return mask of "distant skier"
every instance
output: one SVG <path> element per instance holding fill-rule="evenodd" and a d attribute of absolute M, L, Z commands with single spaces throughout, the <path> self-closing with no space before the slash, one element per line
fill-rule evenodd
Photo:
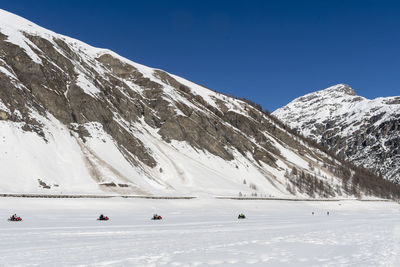
<path fill-rule="evenodd" d="M 312 215 L 314 215 L 314 212 L 312 212 Z"/>
<path fill-rule="evenodd" d="M 329 217 L 330 214 L 328 210 L 327 214 Z"/>

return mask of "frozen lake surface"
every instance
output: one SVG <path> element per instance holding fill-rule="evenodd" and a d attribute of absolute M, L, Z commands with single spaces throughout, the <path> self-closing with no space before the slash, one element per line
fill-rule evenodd
<path fill-rule="evenodd" d="M 400 206 L 394 203 L 384 202 L 365 202 L 351 201 L 329 202 L 250 201 L 205 199 L 185 200 L 114 199 L 50 199 L 0 198 L 0 265 L 29 266 L 201 266 L 217 265 L 231 266 L 400 266 Z M 14 212 L 23 217 L 23 222 L 8 222 L 7 218 Z M 95 220 L 101 212 L 109 216 L 111 220 L 106 222 Z M 163 216 L 163 221 L 150 221 L 153 212 Z M 238 221 L 237 216 L 241 212 L 245 213 L 248 219 Z"/>

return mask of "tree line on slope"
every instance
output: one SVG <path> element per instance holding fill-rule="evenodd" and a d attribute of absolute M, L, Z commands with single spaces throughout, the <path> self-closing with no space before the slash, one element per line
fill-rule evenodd
<path fill-rule="evenodd" d="M 374 196 L 389 199 L 400 199 L 400 185 L 387 180 L 380 176 L 364 168 L 355 165 L 336 155 L 333 151 L 311 139 L 304 136 L 297 131 L 288 126 L 274 116 L 266 112 L 265 115 L 269 117 L 272 121 L 280 127 L 304 142 L 320 150 L 333 159 L 333 161 L 326 163 L 325 167 L 342 180 L 342 190 L 346 193 L 360 198 L 363 192 L 366 196 Z M 332 191 L 329 189 L 323 194 L 329 195 Z M 339 164 L 335 164 L 336 160 Z"/>
<path fill-rule="evenodd" d="M 352 195 L 359 198 L 363 192 L 365 196 L 373 196 L 388 199 L 400 199 L 400 185 L 387 180 L 380 175 L 374 173 L 364 168 L 355 165 L 347 161 L 342 157 L 338 156 L 335 152 L 311 139 L 306 137 L 299 132 L 288 126 L 270 113 L 267 109 L 263 109 L 262 105 L 243 97 L 237 97 L 233 95 L 214 91 L 215 92 L 244 102 L 261 112 L 278 126 L 305 143 L 323 152 L 333 160 L 330 162 L 325 162 L 325 167 L 336 176 L 341 179 L 341 189 L 338 184 L 335 188 L 315 176 L 303 171 L 294 175 L 293 170 L 290 174 L 293 179 L 290 181 L 292 186 L 288 183 L 287 189 L 294 194 L 295 192 L 294 188 L 297 187 L 299 191 L 308 194 L 311 198 L 317 194 L 324 197 L 331 197 L 337 194 L 340 195 L 344 192 L 348 195 Z"/>

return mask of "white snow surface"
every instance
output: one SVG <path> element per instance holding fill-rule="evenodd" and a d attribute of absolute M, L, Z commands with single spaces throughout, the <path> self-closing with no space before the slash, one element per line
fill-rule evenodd
<path fill-rule="evenodd" d="M 70 193 L 87 192 L 92 192 L 98 188 L 91 178 L 81 156 L 81 150 L 76 141 L 72 138 L 68 129 L 55 120 L 46 126 L 53 130 L 48 137 L 48 142 L 41 138 L 36 134 L 31 132 L 21 131 L 22 125 L 14 124 L 11 128 L 8 122 L 0 121 L 0 167 L 2 174 L 0 185 L 0 192 L 7 192 L 11 193 L 20 192 L 41 192 L 38 181 L 40 179 L 50 185 L 58 185 L 62 187 L 54 187 L 55 192 L 61 193 L 63 189 L 68 189 Z M 55 127 L 58 131 L 53 131 Z"/>
<path fill-rule="evenodd" d="M 0 101 L 0 109 L 1 111 L 9 113 L 10 111 L 9 110 L 1 100 Z"/>
<path fill-rule="evenodd" d="M 100 90 L 82 74 L 80 74 L 77 79 L 76 84 L 84 90 L 84 92 L 90 95 L 95 96 L 98 92 L 99 94 Z"/>
<path fill-rule="evenodd" d="M 400 266 L 400 247 L 399 204 L 386 202 L 360 202 L 356 201 L 324 202 L 252 201 L 219 200 L 213 199 L 183 200 L 153 200 L 113 198 L 109 199 L 46 199 L 2 198 L 0 202 L 0 264 L 14 266 L 230 266 Z M 22 217 L 23 222 L 10 222 L 6 220 L 13 212 Z M 95 220 L 102 213 L 110 217 L 110 221 L 105 222 Z M 155 212 L 164 217 L 162 221 L 149 220 Z M 238 220 L 237 215 L 243 211 L 248 219 Z"/>

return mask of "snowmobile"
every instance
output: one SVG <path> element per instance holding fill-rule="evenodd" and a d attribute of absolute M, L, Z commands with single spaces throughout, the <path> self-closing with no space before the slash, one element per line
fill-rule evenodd
<path fill-rule="evenodd" d="M 105 221 L 109 220 L 109 217 L 108 216 L 104 216 L 102 213 L 97 220 L 104 221 Z"/>
<path fill-rule="evenodd" d="M 162 220 L 162 216 L 158 215 L 159 214 L 154 214 L 152 218 L 152 220 Z"/>
<path fill-rule="evenodd" d="M 242 213 L 238 215 L 238 219 L 246 219 L 246 216 Z"/>
<path fill-rule="evenodd" d="M 22 218 L 21 217 L 16 215 L 16 214 L 12 215 L 8 220 L 9 221 L 22 221 Z"/>

